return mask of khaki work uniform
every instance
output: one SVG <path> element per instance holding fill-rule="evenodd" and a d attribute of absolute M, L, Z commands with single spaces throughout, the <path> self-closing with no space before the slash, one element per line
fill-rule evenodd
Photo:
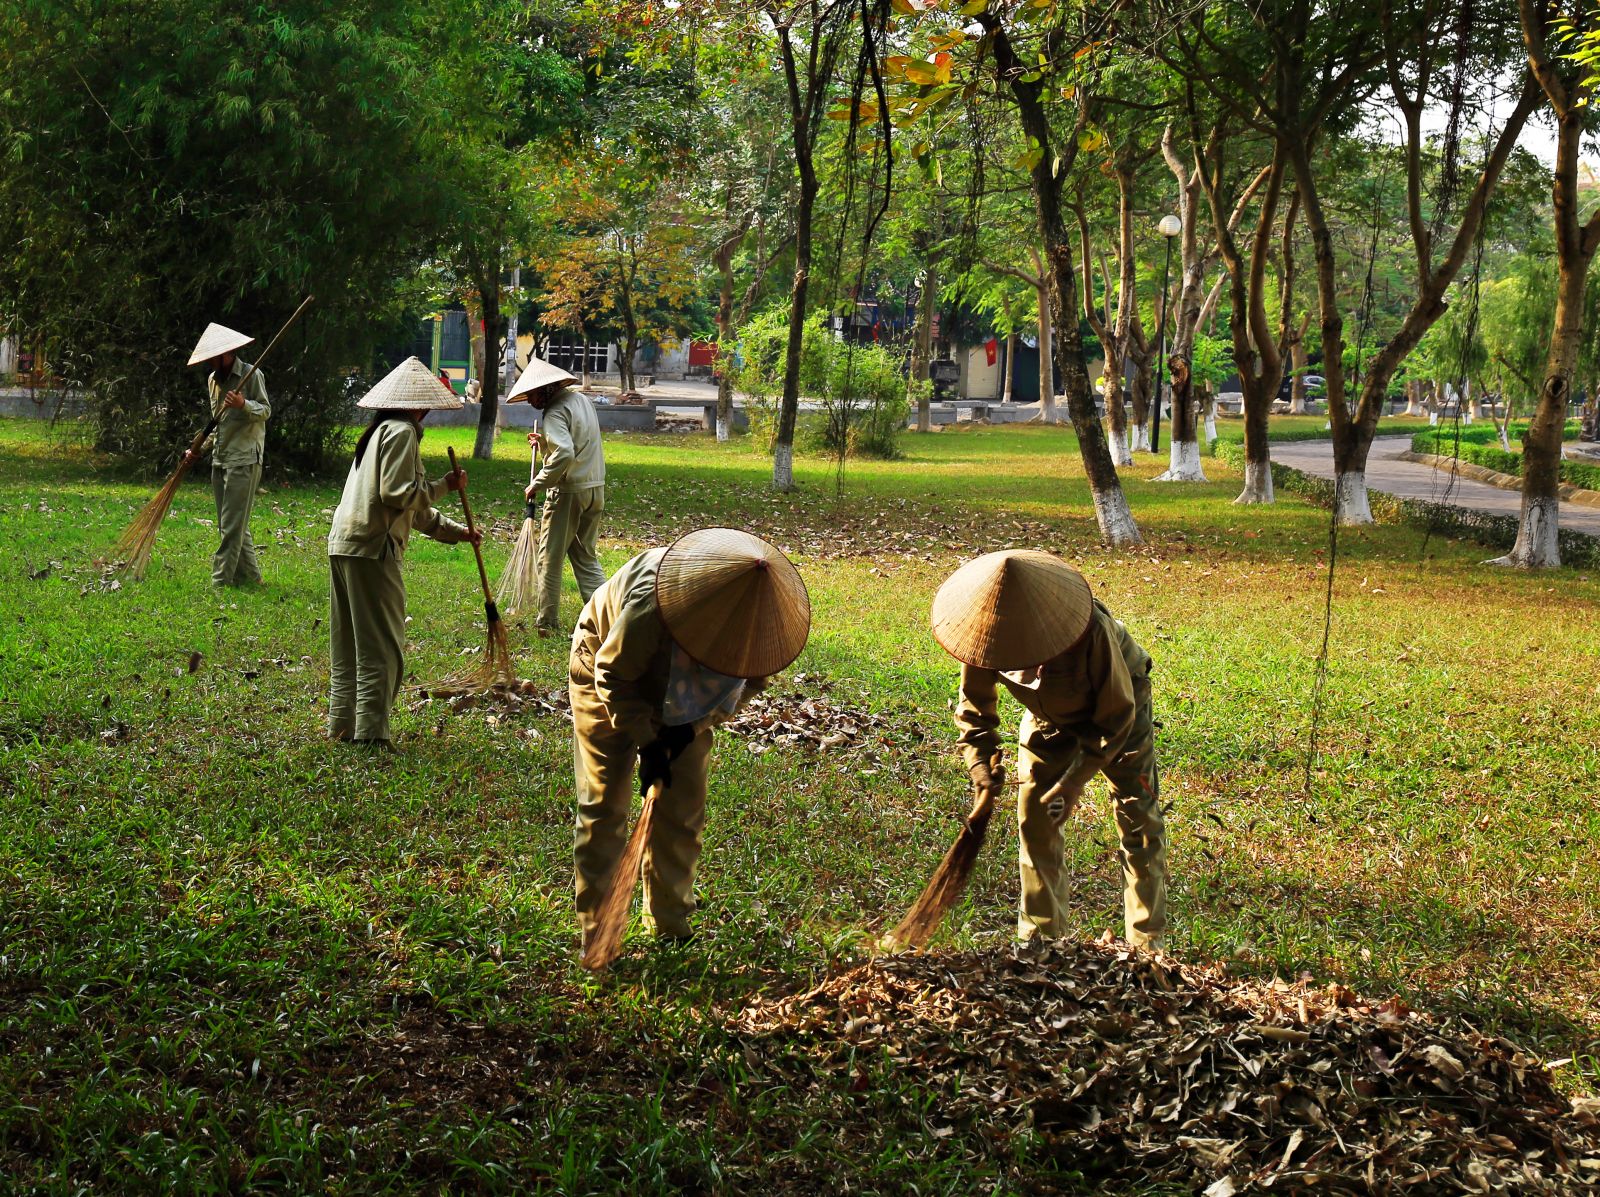
<path fill-rule="evenodd" d="M 400 566 L 412 527 L 437 540 L 455 544 L 468 536 L 466 528 L 441 514 L 432 504 L 448 489 L 445 480 L 428 481 L 419 450 L 420 428 L 409 418 L 391 418 L 377 426 L 360 461 L 352 464 L 329 534 L 331 659 L 328 734 L 334 739 L 389 740 L 389 716 L 404 676 L 406 593 Z"/>
<path fill-rule="evenodd" d="M 580 390 L 569 386 L 549 400 L 544 410 L 541 434 L 545 460 L 532 485 L 546 492 L 540 527 L 537 628 L 549 632 L 558 630 L 563 561 L 570 560 L 582 600 L 586 603 L 606 579 L 596 550 L 604 504 L 605 467 L 598 422 L 591 401 Z"/>
<path fill-rule="evenodd" d="M 212 414 L 219 419 L 212 446 L 212 481 L 220 543 L 212 562 L 212 580 L 215 585 L 255 584 L 262 580 L 249 523 L 262 472 L 267 422 L 272 414 L 261 371 L 256 371 L 242 389 L 245 401 L 243 408 L 224 408 L 225 395 L 237 389 L 251 365 L 236 358 L 228 376 L 219 382 L 215 371 L 206 380 Z"/>
<path fill-rule="evenodd" d="M 1098 772 L 1108 777 L 1121 844 L 1126 939 L 1139 946 L 1157 946 L 1166 928 L 1166 833 L 1161 809 L 1151 706 L 1150 657 L 1097 599 L 1089 627 L 1081 642 L 1044 665 L 1037 672 L 1005 673 L 963 665 L 956 716 L 960 743 L 967 766 L 990 759 L 1000 748 L 997 688 L 1002 683 L 1025 708 L 1019 732 L 1019 860 L 1021 880 L 1018 937 L 1025 940 L 1037 934 L 1056 939 L 1066 934 L 1068 898 L 1062 830 L 1087 782 Z"/>
<path fill-rule="evenodd" d="M 573 638 L 569 663 L 569 688 L 574 724 L 574 755 L 577 804 L 574 856 L 577 912 L 585 942 L 593 932 L 595 917 L 626 843 L 638 749 L 654 740 L 662 728 L 674 644 L 661 621 L 655 595 L 657 572 L 666 549 L 657 547 L 632 559 L 596 591 L 581 613 Z M 671 766 L 672 782 L 658 799 L 643 862 L 645 923 L 655 934 L 671 937 L 688 936 L 694 907 L 693 882 L 702 850 L 712 729 L 732 712 L 719 711 L 694 722 L 697 734 Z M 739 703 L 765 687 L 765 679 L 746 682 Z"/>

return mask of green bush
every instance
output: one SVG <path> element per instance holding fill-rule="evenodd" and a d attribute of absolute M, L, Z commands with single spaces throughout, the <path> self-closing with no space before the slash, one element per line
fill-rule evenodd
<path fill-rule="evenodd" d="M 1459 428 L 1443 424 L 1412 436 L 1412 452 L 1442 456 L 1459 456 L 1460 460 L 1513 476 L 1521 476 L 1522 460 L 1520 452 L 1508 452 L 1500 447 L 1498 431 L 1492 426 L 1472 425 Z M 1600 490 L 1600 466 L 1568 461 L 1562 461 L 1560 471 L 1561 482 L 1586 489 Z M 1513 439 L 1519 442 L 1527 427 L 1514 425 L 1510 431 Z M 1578 427 L 1569 421 L 1567 435 L 1575 435 Z"/>
<path fill-rule="evenodd" d="M 823 412 L 804 415 L 797 422 L 795 442 L 798 450 L 887 458 L 899 456 L 899 438 L 907 419 L 906 381 L 896 357 L 879 346 L 856 346 L 842 342 L 825 325 L 822 313 L 807 320 L 803 333 L 800 379 L 801 395 L 823 403 Z M 736 387 L 748 396 L 751 434 L 768 454 L 775 446 L 787 337 L 787 310 L 779 305 L 760 314 L 739 330 L 739 362 L 734 379 Z"/>

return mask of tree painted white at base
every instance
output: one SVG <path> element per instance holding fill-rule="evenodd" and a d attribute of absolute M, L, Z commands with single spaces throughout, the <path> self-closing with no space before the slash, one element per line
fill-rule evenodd
<path fill-rule="evenodd" d="M 1213 404 L 1207 411 L 1205 418 L 1205 437 L 1208 445 L 1218 440 L 1216 421 L 1215 407 Z"/>
<path fill-rule="evenodd" d="M 1119 436 L 1107 424 L 1107 437 L 1113 465 L 1119 467 L 1132 465 L 1132 457 L 1126 435 Z"/>
<path fill-rule="evenodd" d="M 1412 391 L 1407 400 L 1407 406 L 1403 414 L 1407 417 L 1420 417 L 1427 414 L 1417 394 Z"/>
<path fill-rule="evenodd" d="M 1202 465 L 1198 443 L 1191 441 L 1173 441 L 1170 446 L 1169 459 L 1169 469 L 1151 480 L 1159 482 L 1207 482 Z"/>
<path fill-rule="evenodd" d="M 1150 452 L 1149 429 L 1147 424 L 1141 423 L 1130 426 L 1131 447 L 1134 451 L 1145 452 Z"/>
<path fill-rule="evenodd" d="M 793 489 L 793 453 L 792 446 L 780 444 L 775 447 L 774 459 L 773 488 L 779 491 L 789 491 Z"/>
<path fill-rule="evenodd" d="M 726 443 L 730 438 L 731 416 L 719 413 L 716 418 L 716 440 L 720 443 Z"/>
<path fill-rule="evenodd" d="M 1275 498 L 1270 463 L 1246 461 L 1245 466 L 1244 486 L 1239 496 L 1233 501 L 1237 504 L 1269 504 L 1275 502 Z"/>
<path fill-rule="evenodd" d="M 1127 503 L 1126 496 L 1120 487 L 1107 493 L 1093 492 L 1092 496 L 1098 525 L 1103 539 L 1107 544 L 1115 546 L 1140 543 L 1142 539 Z"/>
<path fill-rule="evenodd" d="M 1339 525 L 1354 526 L 1374 523 L 1366 487 L 1364 471 L 1349 471 L 1338 475 L 1336 482 L 1336 507 Z"/>
<path fill-rule="evenodd" d="M 1519 525 L 1518 537 L 1510 554 L 1491 560 L 1486 564 L 1529 569 L 1555 568 L 1560 566 L 1559 535 L 1559 499 L 1552 497 L 1529 499 L 1525 497 Z"/>

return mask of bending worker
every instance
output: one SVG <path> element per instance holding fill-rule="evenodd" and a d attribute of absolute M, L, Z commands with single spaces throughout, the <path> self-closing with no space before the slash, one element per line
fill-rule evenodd
<path fill-rule="evenodd" d="M 1039 551 L 1011 550 L 987 554 L 965 564 L 940 587 L 932 608 L 934 638 L 962 664 L 956 722 L 962 755 L 976 785 L 992 790 L 991 764 L 1001 749 L 996 690 L 1003 685 L 1024 708 L 1019 734 L 1019 856 L 1021 883 L 1018 936 L 1059 938 L 1067 933 L 1068 888 L 1064 864 L 1063 830 L 1091 777 L 1100 772 L 1108 778 L 1121 844 L 1126 939 L 1135 946 L 1157 948 L 1165 930 L 1166 840 L 1154 746 L 1150 680 L 1151 658 L 1091 592 L 1084 577 L 1059 557 Z"/>
<path fill-rule="evenodd" d="M 466 485 L 465 471 L 452 471 L 436 482 L 427 479 L 420 453 L 421 425 L 429 410 L 461 408 L 462 400 L 442 388 L 426 366 L 413 356 L 381 380 L 357 405 L 374 411 L 374 416 L 356 443 L 353 462 L 329 533 L 331 662 L 328 734 L 331 738 L 388 747 L 390 714 L 404 675 L 406 593 L 400 567 L 412 528 L 444 543 L 479 542 L 479 536 L 441 514 L 432 504 L 447 490 L 459 490 Z"/>
<path fill-rule="evenodd" d="M 267 422 L 271 414 L 263 373 L 237 357 L 237 350 L 252 343 L 254 338 L 211 322 L 194 349 L 188 364 L 208 363 L 210 371 L 207 381 L 211 412 L 219 420 L 210 446 L 212 454 L 212 483 L 220 542 L 212 562 L 212 581 L 215 586 L 254 585 L 262 581 L 249 524 L 262 472 Z M 192 465 L 199 455 L 185 451 L 184 460 Z"/>
<path fill-rule="evenodd" d="M 592 403 L 576 385 L 577 379 L 566 371 L 534 356 L 515 384 L 505 402 L 525 401 L 543 414 L 542 432 L 529 433 L 528 441 L 536 452 L 543 446 L 544 463 L 524 493 L 530 503 L 541 490 L 545 495 L 540 531 L 536 631 L 542 638 L 560 632 L 559 611 L 563 562 L 570 559 L 582 601 L 587 602 L 606 579 L 596 550 L 604 504 L 605 467 L 599 427 Z"/>
<path fill-rule="evenodd" d="M 712 731 L 800 654 L 810 630 L 810 606 L 804 584 L 792 563 L 775 547 L 748 532 L 712 527 L 689 533 L 666 548 L 651 549 L 633 558 L 594 594 L 580 615 L 569 658 L 569 691 L 573 715 L 577 813 L 574 855 L 577 911 L 586 946 L 626 839 L 635 762 L 641 794 L 658 781 L 663 785 L 643 858 L 645 923 L 658 937 L 689 937 L 695 872 L 701 854 Z"/>

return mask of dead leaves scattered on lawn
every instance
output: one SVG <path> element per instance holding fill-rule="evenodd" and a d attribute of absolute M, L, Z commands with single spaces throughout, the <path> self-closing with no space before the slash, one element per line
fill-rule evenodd
<path fill-rule="evenodd" d="M 1213 1197 L 1253 1191 L 1569 1193 L 1600 1185 L 1600 1121 L 1591 1105 L 1561 1097 L 1543 1066 L 1508 1041 L 1410 1010 L 1398 1001 L 1371 1002 L 1343 988 L 1228 979 L 1223 973 L 1133 951 L 1108 939 L 1096 944 L 1059 943 L 964 955 L 915 954 L 876 960 L 795 996 L 755 1001 L 730 1019 L 756 1076 L 835 1099 L 867 1089 L 874 1065 L 941 1097 L 927 1132 L 938 1140 L 971 1123 L 1000 1150 L 1007 1135 L 1028 1124 L 1058 1147 L 1130 1181 L 1190 1184 Z"/>

